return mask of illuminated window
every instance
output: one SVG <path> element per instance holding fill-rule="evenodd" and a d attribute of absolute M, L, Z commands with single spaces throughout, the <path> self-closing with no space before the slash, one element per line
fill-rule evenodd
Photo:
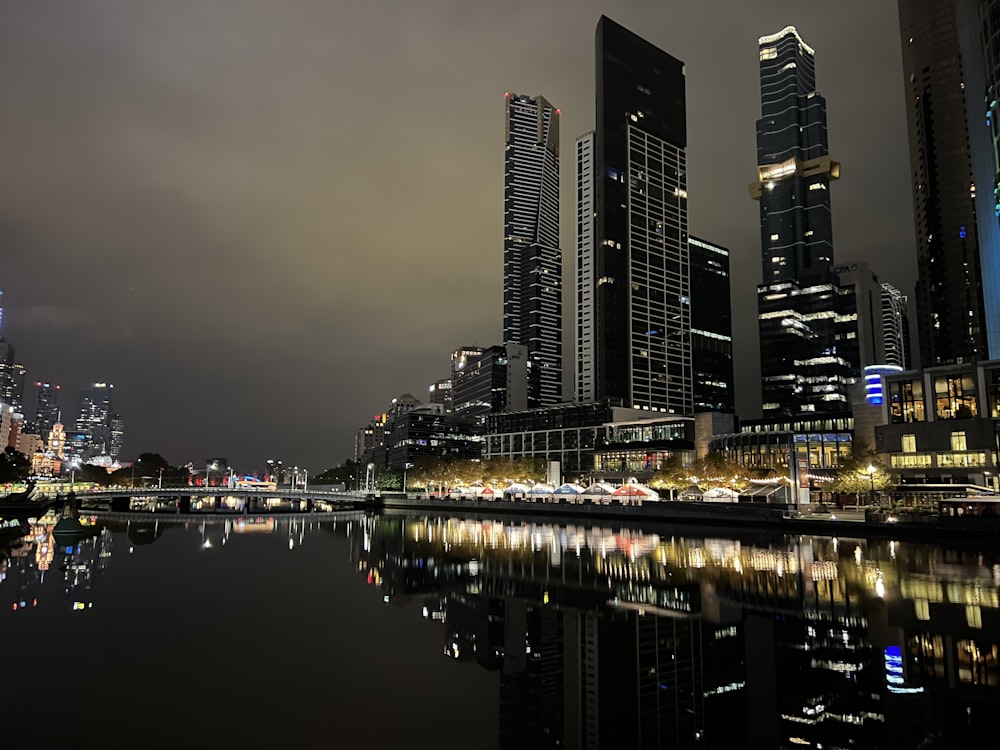
<path fill-rule="evenodd" d="M 966 433 L 963 431 L 959 432 L 951 432 L 951 449 L 954 451 L 963 451 L 967 450 Z"/>
<path fill-rule="evenodd" d="M 770 237 L 771 240 L 774 241 L 779 239 L 779 234 L 775 233 L 776 234 L 772 234 Z"/>
<path fill-rule="evenodd" d="M 901 441 L 902 445 L 902 451 L 905 453 L 916 453 L 916 445 L 915 434 L 904 434 Z"/>
<path fill-rule="evenodd" d="M 760 50 L 760 60 L 763 61 L 777 58 L 777 49 L 773 47 L 769 48 L 764 48 Z"/>

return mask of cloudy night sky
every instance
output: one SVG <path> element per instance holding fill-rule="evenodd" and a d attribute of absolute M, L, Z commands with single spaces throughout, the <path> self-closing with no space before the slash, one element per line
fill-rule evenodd
<path fill-rule="evenodd" d="M 602 12 L 684 62 L 687 82 L 689 230 L 731 249 L 738 412 L 760 416 L 755 287 L 761 276 L 758 208 L 746 190 L 755 177 L 755 121 L 760 115 L 757 38 L 793 24 L 816 53 L 817 87 L 827 99 L 830 151 L 844 168 L 831 189 L 836 261 L 868 260 L 880 277 L 911 294 L 916 268 L 896 2 L 748 2 L 741 0 L 504 1 L 257 0 L 39 1 L 0 5 L 0 287 L 3 291 L 3 334 L 16 348 L 29 382 L 60 383 L 64 422 L 75 421 L 79 389 L 94 380 L 115 383 L 115 408 L 126 417 L 125 460 L 145 451 L 159 452 L 174 465 L 224 455 L 240 470 L 253 470 L 271 456 L 318 472 L 352 455 L 354 432 L 403 392 L 426 401 L 428 384 L 448 375 L 452 349 L 501 343 L 504 93 L 541 94 L 562 110 L 562 241 L 567 292 L 575 279 L 573 141 L 594 126 L 594 29 Z M 26 387 L 26 408 L 33 415 L 34 387 Z"/>

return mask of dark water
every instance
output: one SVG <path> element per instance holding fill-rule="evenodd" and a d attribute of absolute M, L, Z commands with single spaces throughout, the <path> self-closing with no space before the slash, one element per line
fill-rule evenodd
<path fill-rule="evenodd" d="M 630 529 L 436 517 L 348 514 L 333 522 L 303 518 L 193 521 L 96 520 L 79 540 L 54 536 L 52 523 L 36 525 L 22 544 L 6 552 L 0 591 L 0 704 L 13 736 L 45 747 L 85 740 L 107 747 L 255 747 L 952 748 L 964 742 L 995 742 L 1000 693 L 1000 560 L 995 549 L 822 537 L 721 538 L 689 527 Z"/>

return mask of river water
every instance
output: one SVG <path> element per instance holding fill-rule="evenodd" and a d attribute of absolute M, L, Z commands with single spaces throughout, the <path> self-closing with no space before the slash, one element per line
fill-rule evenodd
<path fill-rule="evenodd" d="M 949 748 L 997 737 L 993 714 L 1000 705 L 1000 553 L 981 542 L 927 544 L 830 537 L 736 536 L 688 526 L 628 527 L 469 517 L 346 513 L 331 521 L 310 516 L 147 520 L 137 515 L 87 519 L 83 536 L 63 537 L 48 519 L 0 554 L 1 706 L 15 736 L 43 746 L 89 738 L 107 747 L 225 747 L 728 748 Z"/>

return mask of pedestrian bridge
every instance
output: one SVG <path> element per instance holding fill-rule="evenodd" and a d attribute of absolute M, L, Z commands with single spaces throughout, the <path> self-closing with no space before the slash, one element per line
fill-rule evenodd
<path fill-rule="evenodd" d="M 222 487 L 184 487 L 165 488 L 110 488 L 74 493 L 77 504 L 82 511 L 95 506 L 109 507 L 113 510 L 128 510 L 134 506 L 133 500 L 149 502 L 150 509 L 171 512 L 167 507 L 157 507 L 161 500 L 164 505 L 176 506 L 176 512 L 184 512 L 203 503 L 215 505 L 215 510 L 222 511 L 241 510 L 247 512 L 308 512 L 320 509 L 360 509 L 368 504 L 364 495 L 356 492 L 339 492 L 324 490 L 236 488 Z M 237 501 L 239 507 L 219 506 L 217 501 L 222 498 Z"/>

